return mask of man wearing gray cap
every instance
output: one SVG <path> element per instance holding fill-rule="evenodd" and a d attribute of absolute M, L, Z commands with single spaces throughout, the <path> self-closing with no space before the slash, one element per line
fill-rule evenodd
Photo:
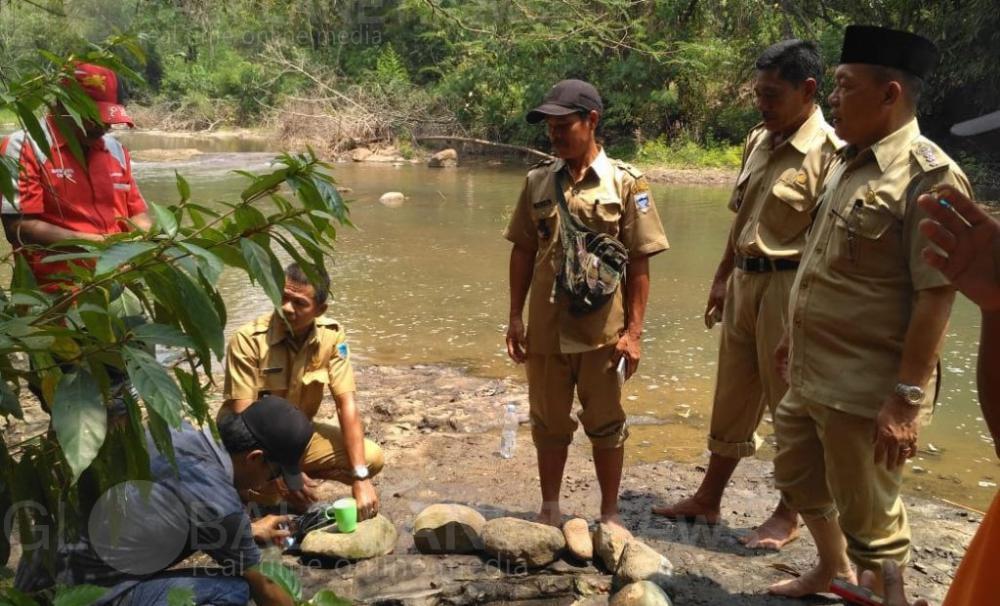
<path fill-rule="evenodd" d="M 904 566 L 910 561 L 910 528 L 900 493 L 903 463 L 915 454 L 921 419 L 934 408 L 935 368 L 955 293 L 947 277 L 920 258 L 929 240 L 917 227 L 926 214 L 915 202 L 920 195 L 947 184 L 967 194 L 971 188 L 961 169 L 921 132 L 915 116 L 920 89 L 938 54 L 934 44 L 921 36 L 880 27 L 849 26 L 829 103 L 836 134 L 847 143 L 827 167 L 817 215 L 791 293 L 785 343 L 779 348 L 778 363 L 789 381 L 789 389 L 774 414 L 778 453 L 775 460 L 775 480 L 785 502 L 802 515 L 817 545 L 819 565 L 796 579 L 772 585 L 771 592 L 796 597 L 828 590 L 833 579 L 856 580 L 851 562 L 866 570 L 881 571 L 886 560 Z"/>
<path fill-rule="evenodd" d="M 623 464 L 623 446 L 628 434 L 621 402 L 622 383 L 636 371 L 640 357 L 640 342 L 649 286 L 649 257 L 669 248 L 647 181 L 633 166 L 608 158 L 594 136 L 604 109 L 600 95 L 591 84 L 578 80 L 563 80 L 551 88 L 541 105 L 527 114 L 528 123 L 544 122 L 557 158 L 538 163 L 529 172 L 504 237 L 513 243 L 510 261 L 510 316 L 506 340 L 508 355 L 517 363 L 526 363 L 533 440 L 536 447 L 542 498 L 538 521 L 554 525 L 561 524 L 560 487 L 569 447 L 578 424 L 571 416 L 575 389 L 583 409 L 577 416 L 592 444 L 595 468 L 601 491 L 601 521 L 620 526 L 618 494 Z M 522 314 L 530 290 L 529 321 L 526 331 Z"/>
<path fill-rule="evenodd" d="M 268 515 L 251 523 L 237 490 L 258 488 L 280 476 L 292 490 L 303 487 L 298 463 L 314 432 L 310 420 L 286 400 L 269 395 L 249 405 L 243 412 L 226 416 L 218 425 L 221 445 L 207 427 L 200 431 L 185 422 L 180 429 L 169 431 L 174 451 L 172 458 L 158 451 L 151 437 L 147 436 L 151 481 L 127 481 L 110 488 L 94 505 L 85 531 L 77 542 L 58 546 L 51 575 L 39 558 L 23 559 L 14 583 L 21 590 L 34 591 L 54 585 L 90 584 L 108 588 L 94 606 L 167 606 L 172 589 L 188 590 L 196 605 L 243 606 L 252 598 L 259 606 L 291 606 L 292 598 L 257 569 L 262 557 L 257 544 L 276 543 L 289 535 L 281 526 L 288 516 Z M 219 568 L 177 569 L 176 565 L 199 551 L 210 557 Z"/>

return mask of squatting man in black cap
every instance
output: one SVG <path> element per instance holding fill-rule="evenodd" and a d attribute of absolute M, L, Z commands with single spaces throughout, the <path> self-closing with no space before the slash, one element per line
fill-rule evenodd
<path fill-rule="evenodd" d="M 32 566 L 23 559 L 15 582 L 20 590 L 35 591 L 48 586 L 90 584 L 109 588 L 95 605 L 134 606 L 167 606 L 168 592 L 179 587 L 193 592 L 194 603 L 218 606 L 245 606 L 251 598 L 260 606 L 292 606 L 291 597 L 256 569 L 262 558 L 257 544 L 276 542 L 288 536 L 288 531 L 279 527 L 287 516 L 269 515 L 251 523 L 237 490 L 258 488 L 279 477 L 293 490 L 303 487 L 298 463 L 313 434 L 312 423 L 296 408 L 281 398 L 266 396 L 239 413 L 230 415 L 219 422 L 220 445 L 207 427 L 200 431 L 185 422 L 179 430 L 170 430 L 177 468 L 159 451 L 148 434 L 151 482 L 131 481 L 116 485 L 98 500 L 91 513 L 85 535 L 78 543 L 58 547 L 53 578 L 44 573 L 44 566 Z M 209 555 L 222 569 L 180 570 L 170 568 L 199 551 Z"/>
<path fill-rule="evenodd" d="M 915 116 L 922 83 L 936 59 L 936 47 L 927 39 L 910 33 L 877 27 L 851 26 L 847 29 L 829 103 L 836 134 L 847 143 L 827 167 L 818 212 L 791 294 L 788 327 L 776 360 L 789 382 L 789 389 L 776 410 L 774 423 L 778 449 L 775 465 L 775 481 L 786 503 L 801 514 L 816 542 L 820 563 L 799 578 L 772 585 L 772 593 L 795 597 L 827 591 L 835 578 L 856 582 L 852 562 L 861 569 L 879 571 L 887 560 L 903 567 L 910 561 L 911 541 L 906 511 L 900 496 L 903 463 L 917 452 L 917 439 L 923 415 L 932 409 L 935 390 L 934 372 L 955 293 L 946 276 L 920 258 L 930 240 L 917 228 L 926 214 L 916 203 L 918 196 L 946 184 L 969 196 L 970 184 L 958 166 L 934 143 L 922 136 Z M 882 593 L 880 577 L 873 581 L 877 593 Z"/>
<path fill-rule="evenodd" d="M 537 521 L 557 526 L 563 521 L 559 505 L 560 487 L 569 447 L 578 424 L 571 416 L 575 390 L 582 404 L 579 420 L 591 442 L 601 497 L 600 520 L 621 527 L 618 509 L 618 492 L 622 474 L 626 416 L 621 403 L 622 386 L 617 370 L 620 360 L 624 360 L 623 376 L 630 377 L 638 368 L 643 321 L 649 290 L 649 258 L 669 247 L 645 178 L 634 167 L 608 158 L 594 136 L 604 109 L 600 95 L 592 85 L 579 80 L 563 80 L 550 89 L 542 104 L 527 114 L 528 123 L 544 122 L 557 159 L 542 161 L 530 170 L 504 237 L 513 243 L 510 261 L 510 314 L 506 343 L 509 356 L 517 363 L 526 363 L 532 435 L 537 452 L 542 501 Z M 628 249 L 624 280 L 596 271 L 586 282 L 596 296 L 582 303 L 554 284 L 567 254 L 565 229 L 577 223 L 562 217 L 576 217 L 583 229 L 612 237 Z M 531 290 L 527 331 L 523 321 L 523 308 Z M 597 258 L 579 257 L 581 264 L 586 258 L 593 268 Z M 578 306 L 590 305 L 584 312 Z"/>

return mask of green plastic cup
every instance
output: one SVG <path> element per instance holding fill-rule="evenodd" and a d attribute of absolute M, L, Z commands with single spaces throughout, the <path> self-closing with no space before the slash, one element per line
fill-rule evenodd
<path fill-rule="evenodd" d="M 335 501 L 332 508 L 333 512 L 333 518 L 336 520 L 338 531 L 344 533 L 353 533 L 356 529 L 358 524 L 357 515 L 357 504 L 355 498 L 346 497 Z M 328 508 L 327 515 L 330 518 L 330 511 Z"/>

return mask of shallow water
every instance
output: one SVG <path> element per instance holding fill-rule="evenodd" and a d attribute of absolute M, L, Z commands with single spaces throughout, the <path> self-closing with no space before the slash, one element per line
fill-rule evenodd
<path fill-rule="evenodd" d="M 485 165 L 438 170 L 417 166 L 336 164 L 337 182 L 353 189 L 351 217 L 358 228 L 339 232 L 334 265 L 331 314 L 347 326 L 354 354 L 373 362 L 395 364 L 438 363 L 455 364 L 486 376 L 523 378 L 523 371 L 507 359 L 503 343 L 507 310 L 507 262 L 510 246 L 500 235 L 523 180 L 524 169 Z M 652 189 L 673 248 L 651 260 L 652 284 L 640 371 L 626 386 L 625 405 L 630 415 L 659 418 L 664 424 L 634 426 L 627 451 L 631 460 L 675 459 L 698 462 L 705 459 L 705 436 L 715 376 L 718 334 L 704 329 L 702 314 L 708 286 L 720 256 L 731 217 L 726 207 L 726 189 L 654 185 Z M 979 316 L 965 299 L 957 303 L 945 350 L 945 383 L 937 416 L 920 443 L 933 445 L 936 454 L 920 454 L 911 465 L 906 487 L 984 509 L 997 489 L 992 485 L 1000 471 L 975 398 L 975 354 L 978 342 Z M 159 202 L 175 201 L 174 169 L 188 177 L 198 202 L 234 198 L 244 182 L 231 169 L 264 170 L 269 156 L 246 144 L 231 148 L 213 141 L 207 153 L 179 163 L 135 163 L 136 176 L 147 199 Z M 264 295 L 231 272 L 223 277 L 222 290 L 231 304 L 230 329 L 268 309 Z M 135 148 L 198 148 L 202 142 L 130 135 L 125 142 Z M 400 191 L 410 197 L 402 208 L 388 209 L 376 201 L 385 191 Z M 762 456 L 774 454 L 768 446 Z"/>

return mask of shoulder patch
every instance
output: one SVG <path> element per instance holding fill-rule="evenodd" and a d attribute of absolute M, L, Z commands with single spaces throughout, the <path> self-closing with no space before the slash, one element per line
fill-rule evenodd
<path fill-rule="evenodd" d="M 346 341 L 337 345 L 337 349 L 336 347 L 338 357 L 343 360 L 347 360 L 350 355 L 350 351 L 348 343 Z"/>
<path fill-rule="evenodd" d="M 923 172 L 929 172 L 941 169 L 949 165 L 950 161 L 944 154 L 933 145 L 926 141 L 918 141 L 911 150 L 911 154 L 920 166 Z"/>

